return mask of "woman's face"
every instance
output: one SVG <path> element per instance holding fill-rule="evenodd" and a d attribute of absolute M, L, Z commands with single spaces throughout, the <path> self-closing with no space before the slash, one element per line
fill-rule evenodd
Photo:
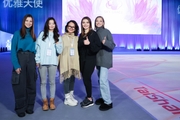
<path fill-rule="evenodd" d="M 54 20 L 49 20 L 49 25 L 48 23 L 49 27 L 49 31 L 53 31 L 55 27 L 55 25 Z"/>
<path fill-rule="evenodd" d="M 32 18 L 31 17 L 27 17 L 25 21 L 25 27 L 28 28 L 32 27 L 33 22 L 32 24 Z"/>
<path fill-rule="evenodd" d="M 68 33 L 74 33 L 75 29 L 75 24 L 72 22 L 70 22 L 67 27 L 67 28 Z"/>
<path fill-rule="evenodd" d="M 96 26 L 98 27 L 102 27 L 104 24 L 103 19 L 99 17 L 99 18 L 96 19 Z"/>
<path fill-rule="evenodd" d="M 85 30 L 89 30 L 90 28 L 90 24 L 88 20 L 89 19 L 84 19 L 82 22 L 82 26 L 84 29 Z"/>

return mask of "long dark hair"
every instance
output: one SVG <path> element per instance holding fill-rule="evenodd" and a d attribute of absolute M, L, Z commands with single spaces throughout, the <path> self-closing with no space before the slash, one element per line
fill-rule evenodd
<path fill-rule="evenodd" d="M 26 33 L 26 29 L 27 29 L 25 25 L 25 22 L 28 17 L 32 18 L 32 25 L 30 29 L 30 33 L 34 41 L 36 41 L 36 37 L 34 31 L 34 19 L 32 15 L 29 14 L 25 15 L 22 22 L 22 26 L 20 30 L 20 34 L 23 40 L 25 37 Z"/>
<path fill-rule="evenodd" d="M 96 24 L 96 20 L 99 18 L 101 18 L 104 24 L 103 24 L 102 28 L 106 28 L 104 26 L 105 22 L 104 18 L 101 16 L 97 16 L 94 23 L 95 29 L 96 31 L 97 27 Z"/>
<path fill-rule="evenodd" d="M 53 37 L 55 41 L 55 43 L 59 41 L 59 39 L 58 39 L 60 35 L 59 35 L 58 31 L 59 32 L 56 21 L 53 17 L 49 17 L 46 21 L 44 26 L 44 30 L 43 39 L 42 38 L 43 42 L 47 37 L 49 32 L 49 21 L 52 20 L 54 21 L 55 27 L 53 31 L 54 35 Z"/>
<path fill-rule="evenodd" d="M 79 31 L 79 27 L 76 21 L 72 20 L 71 20 L 69 21 L 68 21 L 65 27 L 65 32 L 68 32 L 67 28 L 68 28 L 69 23 L 71 23 L 72 22 L 75 26 L 75 31 L 74 32 L 75 36 L 78 36 Z"/>
<path fill-rule="evenodd" d="M 91 19 L 87 16 L 86 16 L 82 18 L 81 23 L 81 35 L 82 37 L 86 36 L 85 31 L 82 25 L 83 20 L 86 19 L 87 19 L 90 24 L 89 32 L 91 29 L 92 31 L 92 24 Z M 87 34 L 88 34 L 88 33 L 87 32 Z"/>

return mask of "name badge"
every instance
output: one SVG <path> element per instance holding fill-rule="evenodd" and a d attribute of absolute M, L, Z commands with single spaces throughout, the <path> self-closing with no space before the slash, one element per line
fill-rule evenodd
<path fill-rule="evenodd" d="M 74 56 L 74 48 L 71 48 L 70 51 L 70 56 Z"/>
<path fill-rule="evenodd" d="M 47 56 L 51 56 L 52 52 L 52 50 L 51 49 L 47 49 Z"/>

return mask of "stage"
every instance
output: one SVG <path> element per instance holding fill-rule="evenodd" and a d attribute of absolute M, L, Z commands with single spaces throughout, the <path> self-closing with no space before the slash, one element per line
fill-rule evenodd
<path fill-rule="evenodd" d="M 99 106 L 95 105 L 91 107 L 85 109 L 80 107 L 79 103 L 74 107 L 70 107 L 63 104 L 64 96 L 62 86 L 59 81 L 59 76 L 57 73 L 56 80 L 56 94 L 55 103 L 57 107 L 55 111 L 42 111 L 42 104 L 40 90 L 40 79 L 37 80 L 37 94 L 35 106 L 34 110 L 34 114 L 30 115 L 27 114 L 22 120 L 93 120 L 159 120 L 180 120 L 180 52 L 168 51 L 170 52 L 118 52 L 114 53 L 113 58 L 113 67 L 109 71 L 109 77 L 112 98 L 113 104 L 113 109 L 103 112 L 98 110 Z M 20 118 L 15 114 L 14 109 L 14 98 L 12 89 L 11 84 L 11 77 L 12 65 L 10 59 L 10 52 L 4 52 L 0 54 L 0 65 L 1 63 L 0 72 L 0 97 L 0 120 L 19 120 Z M 76 80 L 75 87 L 75 96 L 80 103 L 85 97 L 85 90 L 83 85 L 82 80 Z M 98 84 L 96 71 L 94 71 L 92 78 L 93 94 L 94 102 L 96 98 L 97 99 L 100 93 Z"/>

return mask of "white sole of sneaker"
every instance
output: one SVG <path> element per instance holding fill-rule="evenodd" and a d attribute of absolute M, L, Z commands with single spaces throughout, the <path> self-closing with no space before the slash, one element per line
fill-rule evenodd
<path fill-rule="evenodd" d="M 69 104 L 66 102 L 64 102 L 65 105 L 72 106 L 77 106 L 77 104 Z"/>
<path fill-rule="evenodd" d="M 91 104 L 87 105 L 89 106 L 82 106 L 82 108 L 87 108 L 94 105 L 94 103 Z"/>

